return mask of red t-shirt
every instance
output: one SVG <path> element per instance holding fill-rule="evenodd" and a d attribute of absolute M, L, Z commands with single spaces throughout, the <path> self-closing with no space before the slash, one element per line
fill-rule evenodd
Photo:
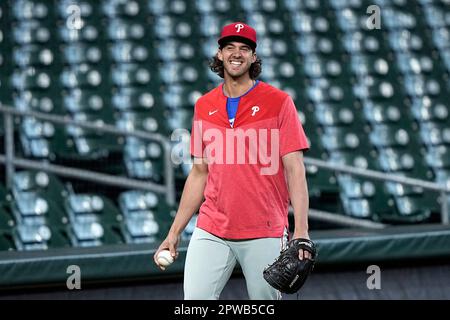
<path fill-rule="evenodd" d="M 191 138 L 191 153 L 194 157 L 207 159 L 209 172 L 204 193 L 205 200 L 200 207 L 197 226 L 217 236 L 229 239 L 243 239 L 267 237 L 281 237 L 288 224 L 289 195 L 281 157 L 291 152 L 310 149 L 293 100 L 288 94 L 261 81 L 250 91 L 241 97 L 233 128 L 230 125 L 226 108 L 227 97 L 223 93 L 221 85 L 199 98 L 195 107 Z"/>

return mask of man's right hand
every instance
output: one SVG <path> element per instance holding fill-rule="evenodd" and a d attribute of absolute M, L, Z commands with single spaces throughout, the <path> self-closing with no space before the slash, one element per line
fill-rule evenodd
<path fill-rule="evenodd" d="M 162 270 L 165 270 L 165 268 L 158 264 L 157 257 L 160 251 L 165 250 L 169 250 L 174 260 L 178 257 L 178 253 L 177 248 L 180 240 L 180 236 L 175 234 L 169 233 L 166 238 L 161 244 L 153 256 L 155 264 Z"/>

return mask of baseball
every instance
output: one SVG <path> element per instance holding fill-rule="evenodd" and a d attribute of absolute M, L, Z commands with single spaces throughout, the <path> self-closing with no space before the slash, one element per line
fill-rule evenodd
<path fill-rule="evenodd" d="M 157 260 L 160 266 L 165 267 L 166 267 L 173 263 L 174 260 L 172 256 L 171 255 L 169 250 L 164 250 L 160 251 L 157 257 Z"/>

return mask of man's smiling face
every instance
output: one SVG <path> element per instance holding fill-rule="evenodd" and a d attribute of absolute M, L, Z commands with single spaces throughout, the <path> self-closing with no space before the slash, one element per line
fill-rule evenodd
<path fill-rule="evenodd" d="M 222 61 L 224 66 L 224 72 L 228 74 L 231 78 L 238 78 L 242 76 L 249 71 L 251 64 L 256 61 L 256 55 L 249 45 L 239 42 L 228 42 L 223 48 L 218 50 L 218 59 Z"/>

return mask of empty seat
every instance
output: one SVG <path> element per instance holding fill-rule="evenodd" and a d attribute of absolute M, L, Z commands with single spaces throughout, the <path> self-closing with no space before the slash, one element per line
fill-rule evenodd
<path fill-rule="evenodd" d="M 68 196 L 64 204 L 69 217 L 70 225 L 68 232 L 72 246 L 84 247 L 123 243 L 122 236 L 119 227 L 119 222 L 122 218 L 120 212 L 115 206 L 111 200 L 103 196 L 92 194 L 77 194 L 72 191 Z"/>
<path fill-rule="evenodd" d="M 382 124 L 378 124 L 373 126 L 372 130 L 369 135 L 370 140 L 374 146 L 382 148 L 389 147 L 405 147 L 415 145 L 417 144 L 417 137 L 415 132 L 409 127 L 409 123 L 407 126 L 396 125 Z"/>
<path fill-rule="evenodd" d="M 109 18 L 122 17 L 122 18 L 135 19 L 143 16 L 144 12 L 146 12 L 145 7 L 141 6 L 141 2 L 137 1 L 117 0 L 113 0 L 111 1 L 107 1 L 102 3 L 102 10 L 105 15 Z"/>
<path fill-rule="evenodd" d="M 446 96 L 433 97 L 425 96 L 413 98 L 413 101 L 411 110 L 413 115 L 416 120 L 420 122 L 425 121 L 429 121 L 447 123 L 449 120 L 450 106 L 448 106 L 446 101 L 448 101 Z"/>
<path fill-rule="evenodd" d="M 147 66 L 143 65 L 135 64 L 120 64 L 113 67 L 111 72 L 112 80 L 115 85 L 120 87 L 135 86 L 148 86 L 154 80 L 153 78 L 158 75 L 152 73 Z"/>
<path fill-rule="evenodd" d="M 70 247 L 67 237 L 63 229 L 59 229 L 45 225 L 26 223 L 17 225 L 14 229 L 13 236 L 15 247 L 19 250 L 29 251 L 32 250 L 46 250 L 50 248 L 55 248 Z"/>
<path fill-rule="evenodd" d="M 339 185 L 342 190 L 340 196 L 346 214 L 358 218 L 367 218 L 375 220 L 379 220 L 383 213 L 395 210 L 393 199 L 384 188 L 382 182 L 366 180 L 362 178 L 352 177 L 345 174 L 339 174 L 338 179 Z"/>
<path fill-rule="evenodd" d="M 116 127 L 123 130 L 138 130 L 151 132 L 156 133 L 166 133 L 166 124 L 165 119 L 156 113 L 157 112 L 152 113 L 141 111 L 128 111 L 122 113 L 120 117 L 116 121 Z"/>
<path fill-rule="evenodd" d="M 438 145 L 445 144 L 450 146 L 450 128 L 448 124 L 442 123 L 438 123 L 428 122 L 426 123 L 422 123 L 420 129 L 420 134 L 423 142 L 427 145 Z"/>
<path fill-rule="evenodd" d="M 161 144 L 154 142 L 147 142 L 134 137 L 130 137 L 126 139 L 124 151 L 124 161 L 129 176 L 140 179 L 151 179 L 156 182 L 160 183 L 163 179 L 163 161 L 162 154 L 163 150 Z"/>
<path fill-rule="evenodd" d="M 450 148 L 447 146 L 442 145 L 438 146 L 430 146 L 428 147 L 428 151 L 425 157 L 427 164 L 431 167 L 435 169 L 441 169 L 445 168 L 446 169 L 450 168 Z"/>
<path fill-rule="evenodd" d="M 119 205 L 124 217 L 122 224 L 122 231 L 126 239 L 126 243 L 131 243 L 154 242 L 163 238 L 166 234 L 174 213 L 174 209 L 169 207 L 163 198 L 152 192 L 147 192 L 135 190 L 131 190 L 119 194 Z"/>

